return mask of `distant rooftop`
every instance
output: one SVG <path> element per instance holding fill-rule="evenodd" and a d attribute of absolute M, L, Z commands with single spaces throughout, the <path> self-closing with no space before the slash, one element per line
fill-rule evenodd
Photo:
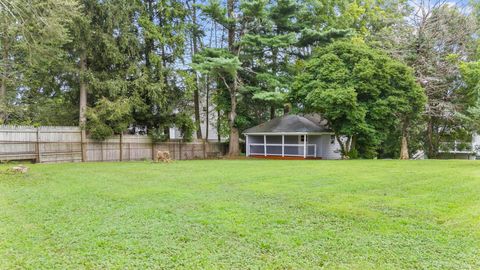
<path fill-rule="evenodd" d="M 313 117 L 305 118 L 307 117 L 296 115 L 286 115 L 284 116 L 275 118 L 269 121 L 248 129 L 243 132 L 245 134 L 252 134 L 275 133 L 328 133 L 332 132 L 320 121 L 317 122 L 313 121 Z"/>

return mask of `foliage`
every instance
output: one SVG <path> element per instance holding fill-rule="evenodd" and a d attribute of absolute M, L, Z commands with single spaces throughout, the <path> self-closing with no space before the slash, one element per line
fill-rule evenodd
<path fill-rule="evenodd" d="M 148 135 L 149 135 L 153 142 L 164 142 L 170 139 L 168 135 L 168 134 L 165 133 L 165 127 L 161 127 L 157 128 L 153 128 L 148 131 Z"/>
<path fill-rule="evenodd" d="M 191 142 L 193 138 L 193 135 L 195 131 L 195 125 L 191 117 L 191 115 L 187 114 L 180 114 L 176 116 L 176 121 L 175 125 L 180 129 L 182 135 L 182 139 L 187 142 Z"/>
<path fill-rule="evenodd" d="M 113 135 L 122 133 L 126 130 L 131 122 L 131 105 L 129 100 L 125 98 L 121 98 L 117 100 L 113 101 L 103 98 L 97 103 L 95 107 L 90 108 L 87 112 L 88 121 L 86 127 L 93 139 L 98 140 L 104 140 Z"/>
<path fill-rule="evenodd" d="M 236 77 L 241 64 L 237 56 L 232 55 L 231 53 L 225 50 L 217 49 L 205 49 L 202 53 L 197 55 L 192 64 L 192 67 L 199 72 L 221 79 L 225 83 L 229 80 Z"/>
<path fill-rule="evenodd" d="M 297 95 L 292 83 L 297 76 L 301 76 L 316 51 L 338 41 L 346 41 L 380 50 L 412 67 L 417 82 L 421 84 L 428 99 L 421 120 L 417 111 L 417 102 L 411 109 L 406 99 L 416 100 L 413 96 L 385 101 L 376 108 L 358 103 L 365 95 L 351 96 L 350 85 L 337 97 L 333 95 L 338 87 L 331 87 L 323 94 L 332 102 L 346 103 L 344 108 L 356 108 L 348 112 L 331 111 L 334 117 L 351 118 L 352 123 L 358 120 L 358 124 L 345 129 L 349 132 L 365 134 L 355 139 L 360 157 L 396 157 L 400 138 L 407 138 L 412 148 L 425 148 L 430 157 L 435 157 L 441 141 L 464 138 L 474 129 L 477 94 L 465 79 L 460 63 L 474 63 L 479 57 L 479 5 L 475 2 L 453 5 L 444 1 L 370 0 L 354 1 L 296 0 L 137 0 L 29 0 L 27 4 L 19 0 L 0 1 L 0 123 L 43 125 L 78 125 L 84 121 L 83 96 L 87 99 L 86 106 L 97 109 L 105 98 L 111 101 L 127 99 L 132 106 L 130 124 L 157 131 L 160 137 L 169 138 L 168 127 L 185 122 L 182 115 L 191 114 L 196 120 L 197 137 L 202 137 L 200 123 L 209 118 L 221 134 L 229 133 L 235 146 L 242 130 L 283 114 L 287 105 L 295 113 L 306 110 L 300 103 L 290 104 L 290 97 Z M 358 64 L 359 80 L 378 79 L 369 75 L 372 67 Z M 400 78 L 407 72 L 404 68 L 393 65 L 386 69 L 388 76 Z M 389 109 L 381 110 L 391 102 L 398 106 L 395 116 L 388 119 Z M 380 114 L 379 118 L 386 119 L 385 126 L 372 126 L 370 120 Z M 331 63 L 330 68 L 340 68 L 339 73 L 329 72 L 333 77 L 342 75 L 342 68 Z M 412 82 L 408 79 L 397 88 L 408 87 Z M 103 133 L 112 133 L 108 128 L 102 127 Z M 237 154 L 238 147 L 232 147 L 232 153 Z M 347 104 L 354 98 L 358 104 Z M 379 80 L 374 88 L 385 83 Z"/>
<path fill-rule="evenodd" d="M 294 88 L 291 94 L 291 100 L 306 112 L 318 112 L 327 120 L 330 127 L 335 133 L 340 144 L 343 156 L 349 156 L 350 151 L 357 150 L 360 156 L 370 158 L 376 156 L 379 145 L 388 138 L 388 133 L 418 118 L 423 108 L 425 100 L 423 92 L 415 81 L 411 70 L 404 65 L 367 46 L 350 42 L 336 42 L 326 47 L 319 49 L 307 63 L 305 68 L 295 81 Z M 341 136 L 347 136 L 342 140 Z"/>
<path fill-rule="evenodd" d="M 460 70 L 462 75 L 462 79 L 465 84 L 459 91 L 463 93 L 461 101 L 463 105 L 463 110 L 457 112 L 456 116 L 460 119 L 466 128 L 471 132 L 478 132 L 480 129 L 480 62 L 470 62 L 466 63 L 460 63 Z"/>
<path fill-rule="evenodd" d="M 66 54 L 62 47 L 72 39 L 67 27 L 78 15 L 78 3 L 73 0 L 32 0 L 27 4 L 22 1 L 10 0 L 0 5 L 0 107 L 4 108 L 0 112 L 0 123 L 10 124 L 36 122 L 47 124 L 52 122 L 47 114 L 40 118 L 35 114 L 23 113 L 27 110 L 35 111 L 44 109 L 35 102 L 39 99 L 56 98 L 58 100 L 69 100 L 62 94 L 62 78 L 57 75 L 69 66 L 65 64 Z M 61 124 L 69 122 L 71 115 L 67 115 L 64 122 L 59 119 Z M 52 111 L 57 103 L 52 102 Z M 19 104 L 23 106 L 15 106 Z"/>
<path fill-rule="evenodd" d="M 460 67 L 461 61 L 472 62 L 475 52 L 475 45 L 478 41 L 476 35 L 478 28 L 475 22 L 474 13 L 468 11 L 469 7 L 463 8 L 463 5 L 451 5 L 441 1 L 426 1 L 413 6 L 407 10 L 410 15 L 410 21 L 397 22 L 389 32 L 385 32 L 375 37 L 374 45 L 383 49 L 396 58 L 402 60 L 414 69 L 416 79 L 424 88 L 427 99 L 427 104 L 424 114 L 425 125 L 419 122 L 419 127 L 422 131 L 415 140 L 421 139 L 427 154 L 430 158 L 435 158 L 438 153 L 438 148 L 441 142 L 464 139 L 466 126 L 463 118 L 458 117 L 465 109 L 465 105 L 469 106 L 465 99 L 469 94 L 464 91 Z"/>

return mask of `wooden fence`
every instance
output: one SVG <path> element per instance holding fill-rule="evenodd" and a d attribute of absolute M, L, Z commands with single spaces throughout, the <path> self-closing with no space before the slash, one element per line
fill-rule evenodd
<path fill-rule="evenodd" d="M 148 136 L 130 135 L 115 136 L 104 141 L 97 141 L 87 138 L 82 141 L 81 130 L 77 127 L 38 127 L 38 128 L 27 126 L 0 126 L 0 161 L 21 160 L 34 160 L 37 162 L 49 163 L 62 162 L 82 162 L 82 152 L 85 151 L 85 161 L 117 161 L 144 160 L 153 159 L 159 150 L 165 151 L 169 151 L 173 159 L 181 160 L 184 159 L 194 159 L 215 158 L 223 156 L 226 150 L 224 144 L 215 142 L 205 142 L 201 141 L 189 143 L 177 141 L 173 142 L 153 143 Z"/>

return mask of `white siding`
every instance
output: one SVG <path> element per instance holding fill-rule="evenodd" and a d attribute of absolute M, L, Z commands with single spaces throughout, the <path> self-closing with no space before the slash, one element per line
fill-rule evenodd
<path fill-rule="evenodd" d="M 472 136 L 472 148 L 478 157 L 479 155 L 480 157 L 480 135 L 476 133 L 475 132 Z"/>
<path fill-rule="evenodd" d="M 340 159 L 341 155 L 339 150 L 340 148 L 338 143 L 335 139 L 333 145 L 331 142 L 331 135 L 309 135 L 307 141 L 308 144 L 316 144 L 316 157 L 324 159 Z M 299 135 L 285 135 L 285 144 L 299 144 Z M 267 144 L 281 144 L 281 136 L 277 135 L 267 135 Z M 255 143 L 262 144 L 264 143 L 264 139 L 263 135 L 249 135 L 249 143 Z M 260 146 L 252 146 L 251 150 L 252 154 L 264 154 L 263 146 L 259 145 Z M 269 146 L 266 153 L 281 154 L 281 147 Z M 294 150 L 296 154 L 303 152 L 303 146 L 299 146 L 298 153 L 297 152 L 295 147 L 286 147 L 285 152 L 286 156 Z M 309 154 L 313 152 L 309 152 Z"/>
<path fill-rule="evenodd" d="M 335 139 L 333 144 L 331 143 L 332 139 L 331 140 L 331 135 L 322 135 L 323 140 L 324 144 L 323 153 L 323 158 L 326 159 L 341 159 L 340 146 L 337 140 Z"/>
<path fill-rule="evenodd" d="M 331 142 L 331 135 L 322 135 L 318 136 L 310 136 L 309 143 L 315 143 L 317 146 L 317 157 L 321 157 L 323 159 L 339 159 L 341 158 L 340 149 L 338 142 L 335 140 L 333 144 Z"/>

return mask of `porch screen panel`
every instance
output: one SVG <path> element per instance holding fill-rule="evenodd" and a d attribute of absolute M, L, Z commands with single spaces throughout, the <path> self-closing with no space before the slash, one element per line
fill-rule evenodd
<path fill-rule="evenodd" d="M 285 145 L 285 156 L 304 156 L 304 146 L 303 144 L 299 144 L 295 146 L 289 145 Z M 316 146 L 311 144 L 307 145 L 307 156 L 310 157 L 315 157 L 316 153 Z"/>
<path fill-rule="evenodd" d="M 303 150 L 304 152 L 303 145 L 300 146 L 300 145 L 297 146 L 285 145 L 285 151 L 284 149 L 285 156 L 303 156 Z"/>
<path fill-rule="evenodd" d="M 282 155 L 282 146 L 280 145 L 267 145 L 267 155 L 271 155 L 280 156 Z"/>
<path fill-rule="evenodd" d="M 253 155 L 264 155 L 264 146 L 262 145 L 250 145 L 250 154 Z"/>

